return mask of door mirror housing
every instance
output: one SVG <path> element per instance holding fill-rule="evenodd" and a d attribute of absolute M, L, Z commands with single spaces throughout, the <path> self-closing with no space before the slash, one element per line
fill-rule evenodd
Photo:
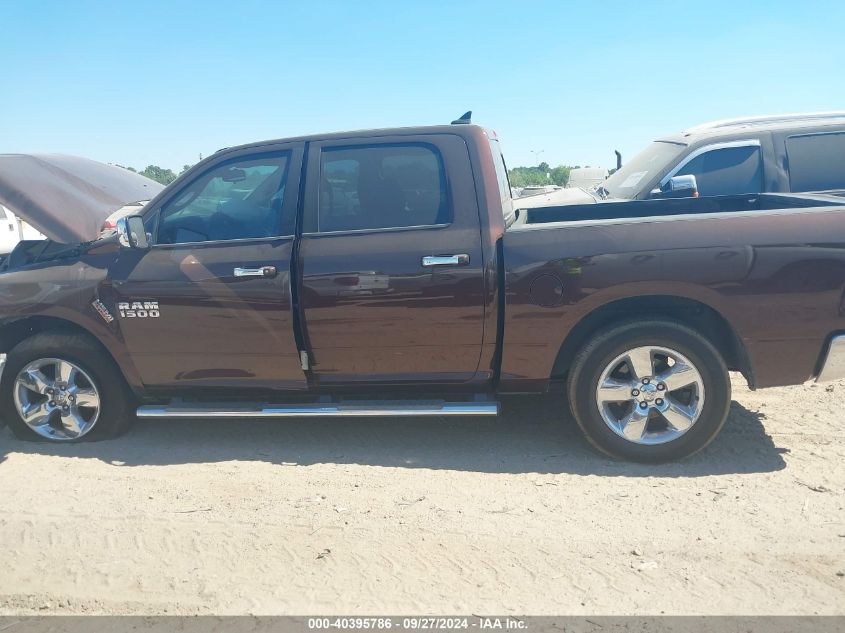
<path fill-rule="evenodd" d="M 698 190 L 696 176 L 691 175 L 683 175 L 673 176 L 666 181 L 662 186 L 652 191 L 651 198 L 677 198 L 698 197 L 699 193 Z"/>
<path fill-rule="evenodd" d="M 149 249 L 150 241 L 145 229 L 143 218 L 136 215 L 122 218 L 117 221 L 117 231 L 121 246 L 134 249 Z"/>

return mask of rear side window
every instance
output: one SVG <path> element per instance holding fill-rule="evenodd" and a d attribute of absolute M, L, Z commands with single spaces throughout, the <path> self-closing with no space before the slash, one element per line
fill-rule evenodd
<path fill-rule="evenodd" d="M 6 217 L 5 209 L 1 204 L 0 207 L 0 219 L 6 219 L 7 215 Z"/>
<path fill-rule="evenodd" d="M 506 165 L 498 141 L 494 139 L 489 139 L 489 143 L 494 163 L 501 201 L 503 214 L 506 225 L 510 224 L 513 214 L 513 205 L 508 175 Z"/>
<path fill-rule="evenodd" d="M 434 147 L 420 144 L 392 144 L 325 149 L 321 152 L 317 226 L 316 230 L 324 232 L 424 226 L 449 223 L 453 218 L 446 191 L 446 180 L 441 156 Z"/>
<path fill-rule="evenodd" d="M 699 195 L 706 196 L 733 195 L 759 193 L 762 189 L 762 170 L 759 146 L 742 146 L 709 150 L 693 159 L 678 171 L 675 175 L 692 175 L 696 177 Z"/>
<path fill-rule="evenodd" d="M 827 133 L 821 134 L 794 136 L 787 138 L 786 145 L 791 192 L 821 191 L 835 189 L 845 189 L 845 133 Z"/>

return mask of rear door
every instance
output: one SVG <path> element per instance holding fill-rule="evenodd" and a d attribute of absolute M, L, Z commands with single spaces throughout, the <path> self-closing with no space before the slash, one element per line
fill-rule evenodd
<path fill-rule="evenodd" d="M 462 137 L 444 134 L 327 141 L 310 144 L 300 254 L 302 315 L 311 356 L 313 377 L 320 383 L 396 382 L 464 382 L 473 379 L 478 369 L 484 326 L 484 269 L 477 202 L 467 146 Z"/>
<path fill-rule="evenodd" d="M 218 387 L 303 390 L 307 385 L 295 340 L 290 283 L 290 269 L 303 149 L 302 143 L 288 143 L 228 152 L 205 166 L 144 215 L 154 243 L 149 250 L 121 249 L 110 273 L 112 295 L 106 302 L 112 304 L 128 349 L 145 385 L 165 388 Z"/>

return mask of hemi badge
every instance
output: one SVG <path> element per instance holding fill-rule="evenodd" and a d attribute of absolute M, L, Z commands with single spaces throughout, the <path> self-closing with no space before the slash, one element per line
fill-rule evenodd
<path fill-rule="evenodd" d="M 98 298 L 91 303 L 94 308 L 103 319 L 107 323 L 112 323 L 114 319 L 113 315 L 109 312 L 106 306 Z"/>

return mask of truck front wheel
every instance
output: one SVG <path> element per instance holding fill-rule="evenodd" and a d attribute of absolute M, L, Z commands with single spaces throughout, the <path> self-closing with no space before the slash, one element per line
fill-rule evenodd
<path fill-rule="evenodd" d="M 663 462 L 684 458 L 704 448 L 720 431 L 727 417 L 731 396 L 729 373 L 723 359 L 714 346 L 697 332 L 677 322 L 666 320 L 647 320 L 622 324 L 602 331 L 584 346 L 575 359 L 569 374 L 568 395 L 573 414 L 588 440 L 601 451 L 615 457 L 641 462 Z"/>
<path fill-rule="evenodd" d="M 65 442 L 114 438 L 129 429 L 133 419 L 128 388 L 112 359 L 83 335 L 58 333 L 39 333 L 23 341 L 9 352 L 0 384 L 0 415 L 18 439 L 41 441 Z"/>

